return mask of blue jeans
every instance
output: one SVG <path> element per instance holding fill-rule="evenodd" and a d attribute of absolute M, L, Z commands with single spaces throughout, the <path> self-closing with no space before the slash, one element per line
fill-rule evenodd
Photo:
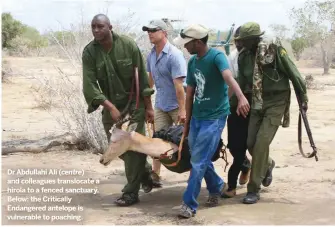
<path fill-rule="evenodd" d="M 198 120 L 192 117 L 190 124 L 190 129 L 188 139 L 191 152 L 191 161 L 192 169 L 189 178 L 187 187 L 184 193 L 183 198 L 184 203 L 188 206 L 195 212 L 198 206 L 197 198 L 200 192 L 202 180 L 204 178 L 210 195 L 219 195 L 224 185 L 224 181 L 217 174 L 214 169 L 211 159 L 215 152 L 217 148 L 221 135 L 226 123 L 227 116 L 223 116 L 218 119 L 212 120 Z"/>

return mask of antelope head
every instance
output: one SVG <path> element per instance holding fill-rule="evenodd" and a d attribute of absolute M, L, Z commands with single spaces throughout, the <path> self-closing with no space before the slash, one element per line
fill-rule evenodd
<path fill-rule="evenodd" d="M 101 157 L 100 159 L 100 163 L 106 166 L 113 160 L 118 157 L 124 153 L 128 150 L 130 150 L 131 145 L 132 141 L 132 134 L 134 134 L 137 126 L 137 122 L 128 127 L 128 130 L 126 131 L 116 128 L 116 127 L 111 129 L 110 133 L 111 133 L 110 141 L 107 149 Z"/>

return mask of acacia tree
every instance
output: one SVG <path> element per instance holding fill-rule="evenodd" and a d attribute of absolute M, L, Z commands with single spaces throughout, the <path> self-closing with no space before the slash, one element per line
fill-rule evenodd
<path fill-rule="evenodd" d="M 289 29 L 284 25 L 280 24 L 272 24 L 269 26 L 272 31 L 273 31 L 275 36 L 279 38 L 281 39 L 279 40 L 283 40 L 287 38 L 287 33 L 291 30 Z"/>
<path fill-rule="evenodd" d="M 305 39 L 301 38 L 302 37 L 298 37 L 291 40 L 291 45 L 294 56 L 297 61 L 299 61 L 300 58 L 303 51 L 306 47 L 307 45 Z"/>
<path fill-rule="evenodd" d="M 333 54 L 335 53 L 335 31 L 334 33 L 335 25 L 335 0 L 328 0 L 323 2 L 315 1 L 307 1 L 302 8 L 292 8 L 290 17 L 294 22 L 294 26 L 296 34 L 300 37 L 305 40 L 308 46 L 313 47 L 320 43 L 320 50 L 322 54 L 322 58 L 324 71 L 324 74 L 329 74 L 329 70 L 331 63 Z"/>

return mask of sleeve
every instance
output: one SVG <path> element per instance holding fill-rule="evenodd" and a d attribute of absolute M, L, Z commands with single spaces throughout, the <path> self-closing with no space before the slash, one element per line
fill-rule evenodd
<path fill-rule="evenodd" d="M 292 82 L 294 88 L 297 92 L 297 95 L 299 95 L 302 102 L 308 102 L 306 84 L 299 71 L 294 63 L 287 54 L 286 50 L 282 47 L 277 48 L 279 52 L 278 54 L 284 69 L 289 78 Z"/>
<path fill-rule="evenodd" d="M 150 61 L 151 52 L 150 52 L 147 57 L 146 65 L 147 71 L 147 72 L 151 72 Z"/>
<path fill-rule="evenodd" d="M 171 56 L 171 73 L 172 79 L 174 79 L 182 77 L 182 78 L 186 77 L 186 61 L 181 51 L 179 52 L 177 52 L 172 55 Z"/>
<path fill-rule="evenodd" d="M 214 60 L 214 62 L 216 66 L 219 70 L 221 72 L 223 72 L 225 70 L 230 69 L 229 64 L 227 58 L 223 53 L 218 53 L 220 54 L 217 54 Z"/>
<path fill-rule="evenodd" d="M 188 64 L 187 71 L 186 83 L 187 85 L 192 87 L 196 87 L 196 82 L 194 78 L 193 71 L 194 71 L 193 64 L 195 57 L 193 57 L 189 60 Z"/>
<path fill-rule="evenodd" d="M 97 81 L 96 72 L 96 67 L 94 63 L 95 62 L 89 52 L 85 49 L 84 50 L 82 55 L 83 75 L 83 92 L 85 100 L 88 105 L 88 113 L 92 113 L 93 112 L 107 99 L 100 89 Z"/>
<path fill-rule="evenodd" d="M 144 62 L 142 53 L 136 44 L 137 43 L 133 43 L 133 65 L 138 67 L 139 81 L 140 85 L 140 92 L 142 96 L 149 96 L 153 94 L 154 92 L 154 91 L 149 85 L 148 76 Z"/>
<path fill-rule="evenodd" d="M 243 68 L 248 66 L 248 62 L 244 62 L 244 64 L 243 65 L 243 61 L 245 61 L 245 53 L 241 52 L 242 53 L 237 56 L 237 66 L 239 70 L 238 70 L 237 74 L 237 79 L 236 79 L 242 91 L 243 92 L 244 92 L 247 84 L 247 79 L 243 73 Z"/>

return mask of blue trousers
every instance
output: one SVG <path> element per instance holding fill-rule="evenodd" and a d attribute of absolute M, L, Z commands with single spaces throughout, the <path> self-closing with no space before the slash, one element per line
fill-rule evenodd
<path fill-rule="evenodd" d="M 224 185 L 224 182 L 222 178 L 218 176 L 214 169 L 211 159 L 215 152 L 217 148 L 221 135 L 226 123 L 227 116 L 223 116 L 218 119 L 212 120 L 198 120 L 192 117 L 190 124 L 190 129 L 188 139 L 191 152 L 191 161 L 192 169 L 189 178 L 187 187 L 184 193 L 183 198 L 184 203 L 188 206 L 195 212 L 198 206 L 197 198 L 199 194 L 201 189 L 201 184 L 204 177 L 206 184 L 210 195 L 219 195 Z"/>

